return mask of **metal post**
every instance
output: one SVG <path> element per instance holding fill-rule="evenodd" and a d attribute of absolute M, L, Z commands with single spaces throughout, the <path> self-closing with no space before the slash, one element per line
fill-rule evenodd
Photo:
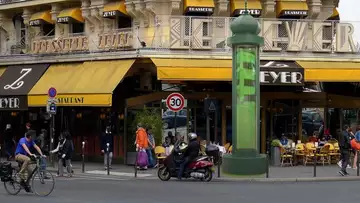
<path fill-rule="evenodd" d="M 314 155 L 314 161 L 313 159 L 314 164 L 313 173 L 313 177 L 316 177 L 316 168 L 317 162 L 316 155 L 316 151 Z"/>
<path fill-rule="evenodd" d="M 85 143 L 83 140 L 82 145 L 82 173 L 85 173 Z"/>
<path fill-rule="evenodd" d="M 137 178 L 137 163 L 138 159 L 139 149 L 136 149 L 136 155 L 134 167 L 134 177 Z"/>
<path fill-rule="evenodd" d="M 218 162 L 218 171 L 217 169 L 218 174 L 218 178 L 220 178 L 221 174 L 220 176 L 221 172 L 220 170 L 221 168 L 221 162 L 223 161 L 219 161 L 222 159 L 222 155 L 220 151 L 219 150 L 218 159 L 219 159 Z"/>
<path fill-rule="evenodd" d="M 106 146 L 107 144 L 106 154 L 107 152 L 107 175 L 110 175 L 110 165 L 109 164 L 110 158 L 109 145 L 111 144 L 107 143 Z"/>
<path fill-rule="evenodd" d="M 269 154 L 267 150 L 266 157 L 266 162 L 267 160 L 266 168 L 267 166 L 266 171 L 266 178 L 269 178 L 269 163 L 270 165 Z"/>
<path fill-rule="evenodd" d="M 206 143 L 209 144 L 210 142 L 210 117 L 209 113 L 207 113 L 206 118 Z"/>
<path fill-rule="evenodd" d="M 50 114 L 51 119 L 50 126 L 50 151 L 54 150 L 54 145 L 55 129 L 55 115 Z M 51 166 L 54 166 L 54 155 L 52 154 L 50 154 L 50 160 Z"/>
<path fill-rule="evenodd" d="M 174 112 L 174 134 L 176 137 L 177 127 L 177 112 Z"/>
<path fill-rule="evenodd" d="M 360 154 L 359 151 L 356 151 L 357 155 L 357 163 L 356 161 L 357 169 L 357 176 L 359 176 L 360 174 L 359 165 L 360 157 L 359 159 Z"/>

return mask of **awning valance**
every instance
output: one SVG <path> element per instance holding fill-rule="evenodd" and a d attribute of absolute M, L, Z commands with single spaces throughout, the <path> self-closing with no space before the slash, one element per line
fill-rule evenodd
<path fill-rule="evenodd" d="M 57 17 L 57 22 L 60 23 L 84 23 L 85 21 L 85 20 L 82 15 L 82 12 L 80 8 L 68 8 L 70 9 L 65 9 L 61 11 L 59 15 Z"/>
<path fill-rule="evenodd" d="M 205 60 L 197 59 L 159 59 L 153 58 L 152 60 L 157 68 L 157 76 L 159 80 L 192 81 L 232 81 L 232 60 L 213 60 L 203 59 Z M 260 61 L 260 81 L 262 85 L 303 85 L 304 81 L 304 69 L 295 62 L 293 61 Z"/>
<path fill-rule="evenodd" d="M 308 6 L 306 1 L 304 0 L 277 0 L 276 3 L 276 11 L 277 17 L 306 17 L 308 14 Z"/>
<path fill-rule="evenodd" d="M 31 90 L 28 97 L 29 106 L 45 106 L 47 99 L 47 90 L 51 87 L 57 88 L 57 97 L 59 106 L 112 106 L 112 94 L 117 85 L 122 81 L 128 71 L 131 67 L 135 60 L 130 60 L 99 61 L 79 63 L 59 64 L 51 65 L 41 78 Z"/>
<path fill-rule="evenodd" d="M 245 14 L 245 0 L 231 0 L 230 5 L 231 11 L 231 15 L 235 17 L 241 15 Z M 260 0 L 248 0 L 247 9 L 248 7 L 248 13 L 253 16 L 255 17 L 259 17 L 261 15 L 262 7 Z"/>
<path fill-rule="evenodd" d="M 122 1 L 113 2 L 109 3 L 104 6 L 103 15 L 103 17 L 108 18 L 112 18 L 118 16 L 129 16 L 127 11 L 126 8 L 125 1 L 122 0 Z"/>
<path fill-rule="evenodd" d="M 333 8 L 333 12 L 332 15 L 326 20 L 340 20 L 339 12 L 338 12 L 337 8 Z"/>
<path fill-rule="evenodd" d="M 215 7 L 214 0 L 184 0 L 184 13 L 190 15 L 212 15 Z"/>
<path fill-rule="evenodd" d="M 313 82 L 311 81 L 328 82 L 358 82 L 360 77 L 360 62 L 341 62 L 327 61 L 329 62 L 323 61 L 298 61 L 296 62 L 305 69 L 306 81 Z"/>
<path fill-rule="evenodd" d="M 44 11 L 42 12 L 34 13 L 31 17 L 29 21 L 29 25 L 32 26 L 39 26 L 43 24 L 52 24 L 56 23 L 52 20 L 52 17 L 50 13 L 50 11 Z"/>

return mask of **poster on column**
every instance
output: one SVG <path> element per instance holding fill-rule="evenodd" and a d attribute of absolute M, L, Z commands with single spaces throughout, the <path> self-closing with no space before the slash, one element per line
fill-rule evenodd
<path fill-rule="evenodd" d="M 170 135 L 171 136 L 175 136 L 175 131 L 181 136 L 185 136 L 186 138 L 188 122 L 187 113 L 187 101 L 188 100 L 184 99 L 184 106 L 181 110 L 176 112 L 175 116 L 175 112 L 168 108 L 166 101 L 168 100 L 164 99 L 162 101 L 162 110 L 163 130 L 163 139 L 164 139 Z"/>

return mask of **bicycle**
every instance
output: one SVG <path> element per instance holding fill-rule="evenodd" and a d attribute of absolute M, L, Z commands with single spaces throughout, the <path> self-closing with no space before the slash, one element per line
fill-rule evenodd
<path fill-rule="evenodd" d="M 21 179 L 19 173 L 21 166 L 20 162 L 18 167 L 12 167 L 12 172 L 10 176 L 4 182 L 4 186 L 6 191 L 11 195 L 16 195 L 23 189 L 29 192 L 35 193 L 36 195 L 44 197 L 50 195 L 51 193 L 54 189 L 55 185 L 55 181 L 53 176 L 50 172 L 45 169 L 44 170 L 41 166 L 42 157 L 40 156 L 33 156 L 29 165 L 34 165 L 35 163 L 35 167 L 27 178 L 25 182 L 25 184 L 21 183 Z M 38 179 L 41 185 L 45 185 L 47 183 L 51 184 L 50 185 L 50 190 L 47 192 L 40 192 L 38 188 L 36 187 L 35 186 L 35 182 L 36 184 Z M 29 183 L 31 179 L 31 185 L 30 187 Z M 13 188 L 13 191 L 9 190 Z"/>

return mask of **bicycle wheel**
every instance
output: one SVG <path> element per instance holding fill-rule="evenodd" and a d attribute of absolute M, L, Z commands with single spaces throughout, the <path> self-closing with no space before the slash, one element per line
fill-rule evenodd
<path fill-rule="evenodd" d="M 32 178 L 32 185 L 31 183 L 32 190 L 36 195 L 44 197 L 50 195 L 53 190 L 55 185 L 55 181 L 53 176 L 49 171 L 43 170 L 37 170 L 39 171 L 35 172 Z"/>
<path fill-rule="evenodd" d="M 4 182 L 4 187 L 8 194 L 12 195 L 16 195 L 20 192 L 22 188 L 20 184 L 20 179 L 18 175 L 17 176 L 17 172 L 14 168 L 13 173 L 11 180 Z"/>

